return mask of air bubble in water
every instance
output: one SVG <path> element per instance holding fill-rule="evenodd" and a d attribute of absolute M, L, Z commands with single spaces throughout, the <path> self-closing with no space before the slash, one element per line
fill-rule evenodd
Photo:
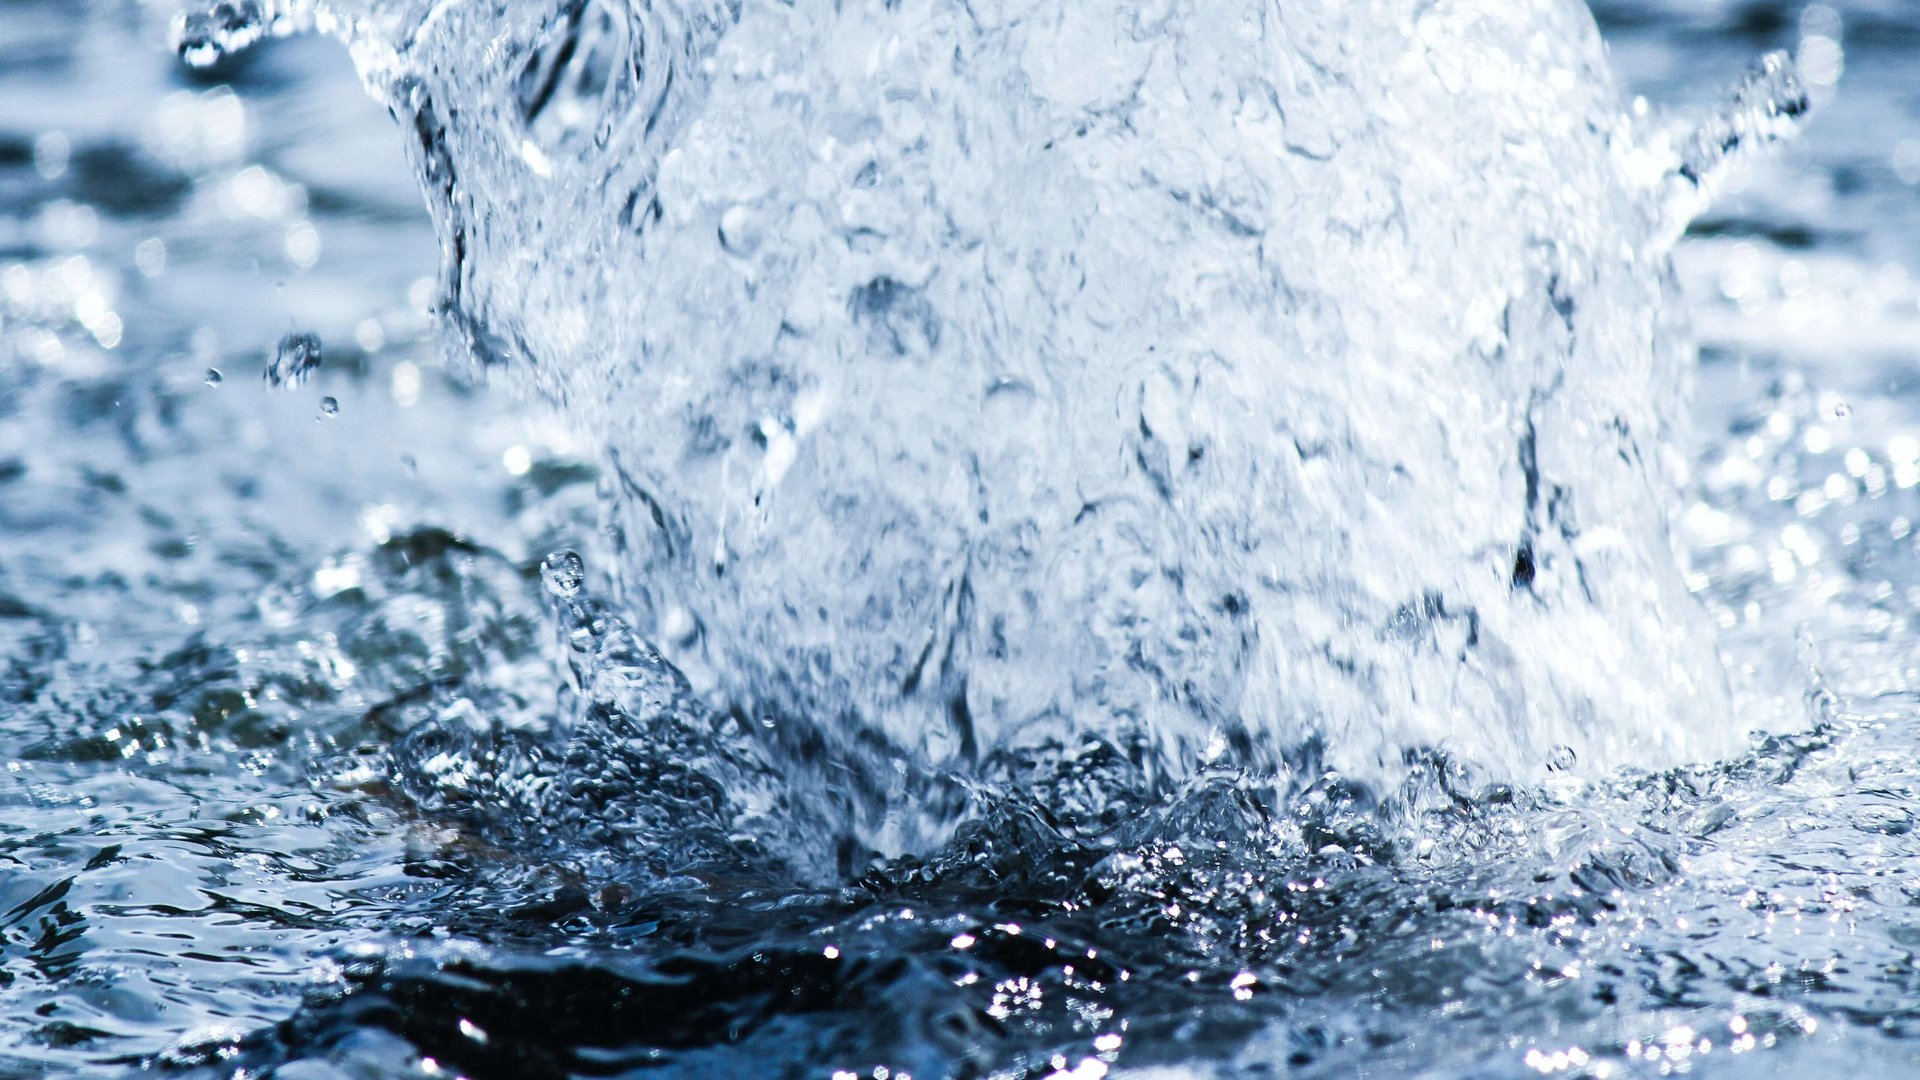
<path fill-rule="evenodd" d="M 320 404 L 321 419 L 328 419 L 338 415 L 340 408 L 337 398 L 330 396 L 322 398 Z"/>
<path fill-rule="evenodd" d="M 577 553 L 569 549 L 559 549 L 548 555 L 541 565 L 541 576 L 547 592 L 555 598 L 565 600 L 574 598 L 581 590 L 585 577 L 584 561 Z"/>
<path fill-rule="evenodd" d="M 322 358 L 321 342 L 317 335 L 306 332 L 295 332 L 282 338 L 264 373 L 265 381 L 276 387 L 297 387 L 303 385 L 314 371 L 320 366 Z"/>

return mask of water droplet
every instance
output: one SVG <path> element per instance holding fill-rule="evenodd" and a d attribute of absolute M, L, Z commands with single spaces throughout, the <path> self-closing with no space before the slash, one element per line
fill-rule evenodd
<path fill-rule="evenodd" d="M 541 565 L 542 582 L 550 595 L 559 599 L 570 599 L 578 595 L 584 582 L 585 574 L 584 562 L 577 553 L 569 549 L 559 549 L 548 555 Z"/>
<path fill-rule="evenodd" d="M 190 66 L 201 68 L 212 66 L 228 55 L 250 46 L 268 31 L 266 15 L 260 0 L 219 0 L 201 11 L 181 15 L 173 26 L 173 42 L 178 55 Z"/>
<path fill-rule="evenodd" d="M 1548 768 L 1553 771 L 1566 771 L 1572 769 L 1577 762 L 1576 752 L 1570 747 L 1562 745 L 1553 749 L 1548 758 Z"/>
<path fill-rule="evenodd" d="M 336 397 L 328 396 L 322 398 L 320 404 L 321 419 L 331 418 L 338 415 L 340 407 Z"/>
<path fill-rule="evenodd" d="M 321 342 L 317 335 L 305 332 L 294 332 L 282 338 L 264 373 L 265 380 L 275 387 L 297 387 L 304 384 L 312 373 L 320 366 L 322 358 Z"/>
<path fill-rule="evenodd" d="M 218 368 L 208 368 L 204 377 L 205 384 L 211 387 L 220 385 L 224 381 L 224 376 Z"/>

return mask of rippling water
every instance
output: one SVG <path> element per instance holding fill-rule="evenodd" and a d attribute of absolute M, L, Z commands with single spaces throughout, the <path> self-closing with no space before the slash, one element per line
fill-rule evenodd
<path fill-rule="evenodd" d="M 1350 729 L 1319 730 L 1323 753 L 1259 739 L 1296 721 L 1272 716 L 1210 756 L 1203 737 L 1142 752 L 1136 731 L 1109 726 L 966 758 L 855 693 L 871 724 L 713 705 L 805 660 L 787 624 L 754 622 L 754 605 L 798 556 L 734 534 L 743 590 L 676 614 L 631 489 L 650 463 L 612 468 L 600 445 L 635 445 L 618 421 L 574 421 L 444 374 L 431 310 L 447 301 L 441 246 L 394 127 L 328 38 L 269 40 L 196 72 L 169 52 L 166 12 L 128 3 L 19 0 L 0 9 L 0 1000 L 0 1074 L 159 1072 L 262 1076 L 1045 1076 L 1899 1074 L 1920 1070 L 1912 1029 L 1920 996 L 1917 689 L 1920 283 L 1920 108 L 1911 86 L 1920 19 L 1901 2 L 1801 7 L 1608 1 L 1595 7 L 1618 83 L 1684 134 L 1724 105 L 1728 85 L 1769 49 L 1793 51 L 1816 111 L 1801 139 L 1726 176 L 1673 255 L 1701 353 L 1677 527 L 1688 589 L 1718 627 L 1736 729 L 1773 732 L 1689 766 L 1543 739 L 1512 769 L 1488 758 L 1500 737 L 1357 768 Z M 963 299 L 902 275 L 819 319 L 903 356 L 940 348 L 929 318 Z M 494 265 L 468 296 L 467 342 L 497 351 L 509 326 L 551 363 L 565 335 L 516 309 L 552 287 Z M 746 443 L 717 500 L 758 499 L 785 420 Z M 574 135 L 559 76 L 529 128 L 550 167 Z M 1431 602 L 1381 617 L 1442 641 L 1461 621 Z M 530 71 L 579 75 L 597 54 L 536 41 Z M 1524 572 L 1504 547 L 1502 577 L 1552 584 L 1546 547 Z M 957 699 L 990 744 L 995 720 L 974 689 Z M 1389 709 L 1379 730 L 1411 748 L 1420 725 Z M 483 239 L 499 254 L 526 240 L 531 216 Z M 1504 446 L 1483 487 L 1500 491 L 1521 466 Z M 723 629 L 784 652 L 701 645 Z M 1081 637 L 1036 632 L 1034 647 L 1080 649 Z M 826 677 L 783 698 L 815 706 Z"/>

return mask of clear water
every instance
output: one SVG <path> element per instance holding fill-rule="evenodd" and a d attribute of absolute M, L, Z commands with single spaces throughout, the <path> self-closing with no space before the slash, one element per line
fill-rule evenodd
<path fill-rule="evenodd" d="M 1086 742 L 1119 748 L 1151 779 L 1183 780 L 1202 762 L 1272 773 L 1329 768 L 1378 790 L 1404 779 L 1407 756 L 1443 750 L 1501 781 L 1537 780 L 1561 756 L 1598 768 L 1690 760 L 1739 746 L 1705 625 L 1679 577 L 1664 521 L 1686 356 L 1662 296 L 1672 165 L 1627 128 L 1585 7 L 1472 5 L 1420 14 L 1412 4 L 1198 6 L 714 5 L 434 5 L 334 5 L 369 79 L 413 133 L 443 252 L 442 297 L 461 360 L 553 404 L 608 456 L 619 520 L 622 612 L 670 661 L 745 718 L 774 717 L 854 772 L 899 761 L 976 778 L 1039 768 Z M 910 775 L 906 790 L 856 791 L 852 814 L 856 841 L 887 855 L 927 849 L 948 817 Z M 1799 109 L 1786 73 L 1762 84 L 1688 168 L 1704 175 L 1739 131 Z"/>
<path fill-rule="evenodd" d="M 1598 4 L 1615 81 L 1651 102 L 1635 140 L 1706 160 L 1731 83 L 1768 49 L 1792 50 L 1818 112 L 1802 138 L 1768 159 L 1714 170 L 1715 199 L 1673 249 L 1677 292 L 1661 273 L 1675 190 L 1628 195 L 1595 136 L 1548 121 L 1622 114 L 1582 13 L 1556 4 L 1500 16 L 1541 33 L 1502 37 L 1406 142 L 1457 188 L 1490 129 L 1515 137 L 1508 199 L 1406 179 L 1408 233 L 1447 223 L 1483 247 L 1419 269 L 1433 246 L 1276 249 L 1299 351 L 1402 333 L 1413 369 L 1282 372 L 1210 398 L 1159 368 L 956 370 L 983 321 L 953 272 L 911 265 L 944 247 L 892 171 L 848 156 L 825 190 L 892 240 L 858 258 L 789 249 L 792 186 L 706 193 L 774 165 L 661 164 L 659 231 L 619 221 L 630 192 L 566 171 L 600 154 L 638 170 L 699 119 L 739 116 L 738 146 L 772 110 L 928 76 L 909 48 L 871 72 L 779 38 L 871 51 L 841 22 L 753 23 L 717 56 L 805 56 L 808 93 L 695 115 L 780 73 L 688 63 L 674 86 L 599 76 L 633 35 L 583 4 L 568 48 L 523 4 L 491 43 L 465 5 L 436 5 L 416 57 L 443 57 L 436 142 L 476 205 L 421 199 L 397 130 L 329 38 L 270 40 L 194 73 L 168 51 L 168 10 L 31 0 L 0 7 L 0 848 L 0 1073 L 332 1076 L 979 1076 L 1907 1074 L 1915 1000 L 1916 542 L 1920 393 L 1906 369 L 1920 339 L 1920 119 L 1909 81 L 1920 21 L 1905 5 Z M 1367 178 L 1411 174 L 1346 116 L 1301 136 L 1298 171 L 1234 190 L 1231 149 L 1168 161 L 1153 200 L 1125 177 L 1084 189 L 1038 170 L 1013 190 L 1087 226 L 1031 250 L 1129 242 L 1077 199 L 1119 199 L 1161 260 L 1232 280 L 1244 229 L 1376 214 Z M 971 607 L 823 623 L 847 653 L 816 669 L 797 600 L 892 582 L 940 595 L 940 535 L 1004 556 L 1007 542 L 937 515 L 973 503 L 912 454 L 928 434 L 975 452 L 999 517 L 1058 504 L 1075 479 L 1168 486 L 1199 535 L 1153 535 L 1136 512 L 1085 544 L 1038 512 L 1027 522 L 1054 574 L 983 558 Z M 1194 589 L 1244 577 L 1206 547 L 1262 497 L 1293 500 L 1292 527 L 1242 538 L 1300 598 L 1244 600 L 1277 645 L 1179 653 L 1209 689 L 1168 706 L 1158 676 L 1076 685 L 1119 640 L 1152 656 L 1237 617 L 1109 591 L 1101 569 L 1191 552 Z M 836 270 L 805 347 L 774 364 L 821 385 L 848 348 L 893 352 L 891 369 L 838 384 L 828 400 L 886 403 L 807 442 L 791 386 L 739 381 L 770 306 L 741 293 L 736 263 Z M 1538 299 L 1540 261 L 1513 245 L 1517 204 L 1560 241 L 1580 342 L 1553 336 L 1554 303 L 1504 307 L 1499 345 L 1586 388 L 1535 429 L 1530 466 L 1515 436 L 1540 371 L 1450 367 L 1482 285 Z M 1429 404 L 1467 431 L 1485 406 L 1495 449 L 1358 510 L 1379 446 L 1422 460 Z M 1212 418 L 1233 399 L 1318 425 L 1327 486 L 1263 489 L 1244 468 L 1279 436 Z M 1069 307 L 1091 356 L 1132 316 L 1191 340 L 1255 336 L 1229 287 L 1209 304 L 1141 315 Z M 848 484 L 890 494 L 892 548 L 855 532 L 795 538 Z M 423 13 L 393 3 L 356 30 L 358 69 L 385 95 L 406 69 L 389 45 Z M 1391 672 L 1357 693 L 1352 664 L 1314 669 L 1311 609 L 1339 593 L 1352 655 Z M 1529 472 L 1570 484 L 1578 524 L 1623 538 L 1598 557 L 1527 497 Z M 1083 109 L 1129 72 L 1048 61 L 1047 99 Z M 1118 125 L 1152 146 L 1192 147 L 1196 94 Z M 708 464 L 667 469 L 693 442 L 661 416 L 706 402 L 727 437 Z M 969 629 L 1024 587 L 1046 613 L 994 654 Z M 678 105 L 631 146 L 593 127 L 624 94 Z M 1364 67 L 1367 35 L 1315 36 L 1290 24 L 1311 71 Z M 1008 430 L 1045 433 L 1001 446 L 942 407 L 964 381 Z M 1716 642 L 1729 684 L 1682 707 L 1627 707 L 1624 686 L 1714 685 Z M 1579 71 L 1501 111 L 1520 64 L 1535 47 Z M 435 306 L 490 374 L 489 390 L 443 375 Z M 956 215 L 991 199 L 948 162 L 913 175 Z M 1606 460 L 1597 402 L 1643 421 L 1640 463 Z M 679 351 L 623 381 L 608 340 L 638 347 L 664 318 Z M 698 58 L 725 20 L 683 15 L 650 54 Z M 1402 326 L 1380 269 L 1412 257 L 1426 321 Z M 1467 662 L 1461 613 L 1522 648 Z M 1176 474 L 1166 447 L 1208 437 L 1214 475 Z M 932 624 L 958 659 L 904 689 Z M 450 210 L 465 207 L 474 252 L 444 276 Z M 913 147 L 849 108 L 840 142 Z M 1146 152 L 1096 130 L 1076 168 Z M 661 554 L 653 510 L 687 524 L 687 557 Z M 1495 576 L 1458 570 L 1439 537 L 1489 554 Z M 1367 402 L 1391 438 L 1330 426 Z M 712 522 L 758 501 L 765 509 L 715 547 Z M 1209 25 L 1183 9 L 1126 8 L 1144 23 Z M 1340 81 L 1368 104 L 1410 75 Z M 1014 317 L 985 342 L 1031 342 L 1037 323 Z M 963 98 L 949 115 L 987 124 L 999 103 Z M 252 37 L 251 4 L 228 5 L 224 32 Z M 728 584 L 691 585 L 720 549 Z M 1341 311 L 1335 330 L 1310 319 L 1314 294 Z M 1461 56 L 1476 31 L 1455 25 L 1437 42 Z M 980 155 L 1023 144 L 981 128 Z M 1344 17 L 1392 29 L 1386 4 Z M 1702 345 L 1690 372 L 1680 309 Z M 1622 665 L 1593 676 L 1610 635 Z"/>

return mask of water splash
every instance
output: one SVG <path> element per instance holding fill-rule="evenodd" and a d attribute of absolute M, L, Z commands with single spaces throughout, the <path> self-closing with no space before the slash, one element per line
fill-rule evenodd
<path fill-rule="evenodd" d="M 1809 97 L 1791 57 L 1782 51 L 1765 55 L 1734 88 L 1725 107 L 1711 116 L 1695 133 L 1683 151 L 1678 174 L 1698 188 L 1707 189 L 1735 158 L 1752 155 L 1754 149 L 1795 133 L 1810 107 Z"/>
<path fill-rule="evenodd" d="M 911 776 L 999 775 L 1012 760 L 1063 768 L 1076 745 L 1122 746 L 1155 785 L 1226 763 L 1283 778 L 1329 768 L 1386 792 L 1435 751 L 1500 781 L 1689 760 L 1739 747 L 1709 629 L 1682 581 L 1668 534 L 1690 349 L 1669 310 L 1665 194 L 1635 178 L 1643 152 L 1616 104 L 1589 15 L 1580 5 L 1361 5 L 1042 8 L 580 1 L 514 7 L 392 1 L 317 5 L 309 13 L 342 31 L 405 127 L 444 247 L 440 309 L 458 360 L 552 401 L 605 449 L 623 614 L 692 677 L 687 689 L 735 715 L 811 725 L 829 761 L 904 764 Z M 1776 132 L 1799 113 L 1791 70 L 1771 57 L 1680 158 L 1679 175 L 1701 187 L 1736 147 Z M 897 850 L 950 827 L 947 811 L 901 810 L 898 783 L 855 795 Z"/>
<path fill-rule="evenodd" d="M 700 886 L 699 875 L 710 872 L 767 874 L 771 880 L 818 879 L 845 870 L 833 864 L 849 834 L 837 814 L 807 803 L 806 786 L 784 782 L 770 766 L 752 730 L 699 704 L 683 677 L 585 585 L 585 562 L 573 551 L 556 551 L 541 563 L 540 575 L 553 609 L 570 678 L 558 702 L 515 700 L 477 686 L 442 684 L 396 700 L 383 710 L 406 735 L 393 748 L 393 777 L 419 808 L 462 822 L 478 840 L 522 850 L 546 851 L 607 889 L 654 897 Z"/>
<path fill-rule="evenodd" d="M 1668 248 L 1709 205 L 1729 174 L 1770 146 L 1797 133 L 1813 105 L 1792 56 L 1782 51 L 1764 55 L 1729 91 L 1725 100 L 1690 133 L 1669 160 L 1667 226 L 1663 239 Z"/>

